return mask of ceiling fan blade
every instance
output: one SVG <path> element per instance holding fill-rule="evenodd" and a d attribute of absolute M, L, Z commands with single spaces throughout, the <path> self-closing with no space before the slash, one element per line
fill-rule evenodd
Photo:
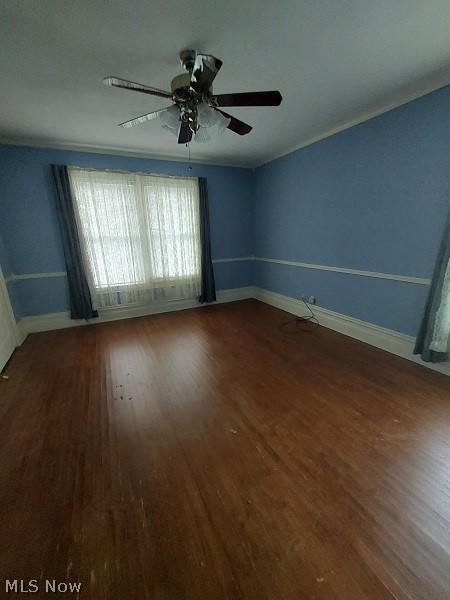
<path fill-rule="evenodd" d="M 210 88 L 217 74 L 223 63 L 221 60 L 211 55 L 197 54 L 196 56 L 191 79 L 191 87 L 198 93 L 206 93 Z"/>
<path fill-rule="evenodd" d="M 245 106 L 279 106 L 282 100 L 282 97 L 279 91 L 263 91 L 259 92 L 251 92 L 228 94 L 224 94 L 212 96 L 212 100 L 218 107 Z"/>
<path fill-rule="evenodd" d="M 216 110 L 226 117 L 230 119 L 230 122 L 227 128 L 236 133 L 240 135 L 245 135 L 249 133 L 252 129 L 252 127 L 244 122 L 221 110 L 217 109 Z"/>
<path fill-rule="evenodd" d="M 124 128 L 130 128 L 135 126 L 152 120 L 164 113 L 171 107 L 167 107 L 162 109 L 151 112 L 135 118 L 124 122 L 117 125 Z"/>
<path fill-rule="evenodd" d="M 169 92 L 134 82 L 122 79 L 114 76 L 110 76 L 103 79 L 103 84 L 111 86 L 152 95 L 167 98 L 172 98 L 172 94 Z"/>
<path fill-rule="evenodd" d="M 178 138 L 178 143 L 181 144 L 185 144 L 190 142 L 192 138 L 193 133 L 189 126 L 189 122 L 182 121 L 180 127 Z"/>

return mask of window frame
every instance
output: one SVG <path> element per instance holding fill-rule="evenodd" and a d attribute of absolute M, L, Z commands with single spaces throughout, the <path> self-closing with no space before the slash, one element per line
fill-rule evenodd
<path fill-rule="evenodd" d="M 102 244 L 102 235 L 92 236 L 92 229 L 87 232 L 80 213 L 79 201 L 74 191 L 74 206 L 78 224 L 82 234 L 85 257 L 88 265 L 90 285 L 94 292 L 100 294 L 108 292 L 115 292 L 119 293 L 135 290 L 162 290 L 169 287 L 196 283 L 201 284 L 201 248 L 200 225 L 200 204 L 198 178 L 194 177 L 175 176 L 137 171 L 129 171 L 85 168 L 76 166 L 69 166 L 69 177 L 78 172 L 92 172 L 101 174 L 122 175 L 126 177 L 136 178 L 136 204 L 139 205 L 136 210 L 139 234 L 137 240 L 141 247 L 141 251 L 149 251 L 148 261 L 143 260 L 144 276 L 144 281 L 112 284 L 95 282 L 95 270 L 91 265 L 94 256 L 92 248 L 96 243 Z M 194 252 L 196 269 L 193 273 L 165 277 L 161 275 L 156 276 L 151 272 L 146 272 L 146 266 L 150 265 L 153 272 L 152 254 L 151 249 L 152 227 L 149 221 L 149 212 L 148 197 L 143 191 L 150 178 L 172 179 L 180 182 L 184 180 L 195 184 L 195 193 L 193 209 L 197 221 L 193 235 L 188 231 L 173 234 L 176 239 L 181 239 L 185 237 L 192 246 L 198 249 Z M 116 236 L 119 244 L 121 239 L 127 240 L 131 238 Z M 88 179 L 87 183 L 92 184 Z"/>

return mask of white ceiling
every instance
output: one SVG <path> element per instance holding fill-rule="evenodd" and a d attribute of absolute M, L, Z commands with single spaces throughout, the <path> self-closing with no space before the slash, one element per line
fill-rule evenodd
<path fill-rule="evenodd" d="M 228 131 L 211 144 L 190 146 L 194 159 L 247 166 L 258 165 L 338 128 L 450 83 L 450 4 L 448 0 L 226 0 L 151 0 L 84 0 L 75 3 L 58 0 L 3 0 L 0 5 L 0 139 L 46 145 L 67 145 L 143 153 L 162 157 L 185 158 L 186 150 L 155 121 L 130 130 L 119 128 L 115 124 L 166 105 L 166 100 L 103 86 L 102 77 L 115 75 L 165 89 L 179 72 L 178 53 L 182 48 L 193 48 L 219 57 L 225 62 L 215 82 L 215 93 L 280 89 L 284 99 L 280 107 L 228 109 L 231 113 L 253 125 L 254 130 L 244 138 Z"/>

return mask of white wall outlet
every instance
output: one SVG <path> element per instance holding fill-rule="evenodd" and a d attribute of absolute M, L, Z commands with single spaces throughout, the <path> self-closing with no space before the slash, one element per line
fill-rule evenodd
<path fill-rule="evenodd" d="M 302 301 L 309 304 L 314 304 L 316 303 L 316 299 L 315 296 L 311 295 L 310 296 L 304 295 L 302 295 L 298 298 Z"/>

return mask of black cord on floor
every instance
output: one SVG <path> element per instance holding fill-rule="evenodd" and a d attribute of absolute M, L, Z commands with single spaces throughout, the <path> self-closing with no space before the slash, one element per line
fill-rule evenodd
<path fill-rule="evenodd" d="M 312 323 L 317 326 L 320 324 L 317 318 L 311 308 L 309 304 L 302 299 L 300 299 L 308 310 L 310 314 L 306 316 L 296 317 L 286 322 L 281 324 L 280 329 L 281 331 L 295 333 L 298 329 L 298 325 L 306 323 Z M 294 323 L 295 325 L 295 329 L 289 331 L 286 327 Z M 302 327 L 302 331 L 308 331 L 308 330 Z"/>

